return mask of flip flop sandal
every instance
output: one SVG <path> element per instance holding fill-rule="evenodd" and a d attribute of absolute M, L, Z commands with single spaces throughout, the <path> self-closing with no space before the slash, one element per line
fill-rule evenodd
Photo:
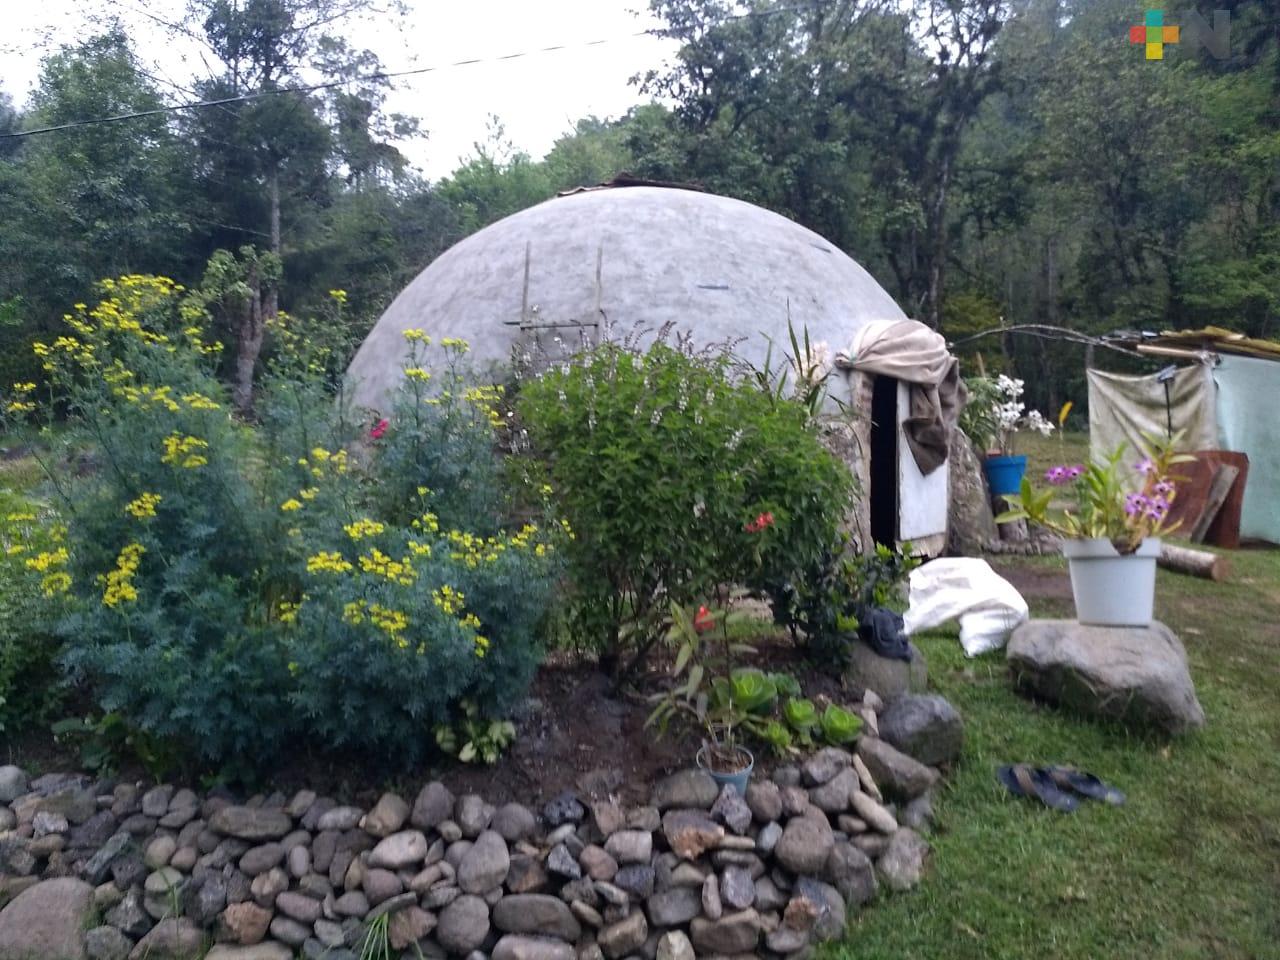
<path fill-rule="evenodd" d="M 1008 790 L 1016 796 L 1037 800 L 1046 806 L 1064 813 L 1076 811 L 1079 802 L 1076 797 L 1061 790 L 1045 772 L 1023 764 L 1001 766 L 997 771 L 997 777 Z"/>
<path fill-rule="evenodd" d="M 1125 794 L 1094 775 L 1068 767 L 1053 766 L 1041 769 L 1060 789 L 1072 791 L 1087 798 L 1118 806 L 1125 803 Z"/>

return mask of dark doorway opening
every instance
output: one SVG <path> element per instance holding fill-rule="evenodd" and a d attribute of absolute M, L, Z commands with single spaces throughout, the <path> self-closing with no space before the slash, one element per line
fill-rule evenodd
<path fill-rule="evenodd" d="M 891 547 L 896 546 L 898 529 L 897 410 L 898 380 L 889 377 L 879 376 L 874 379 L 871 410 L 869 515 L 871 536 L 874 542 Z"/>

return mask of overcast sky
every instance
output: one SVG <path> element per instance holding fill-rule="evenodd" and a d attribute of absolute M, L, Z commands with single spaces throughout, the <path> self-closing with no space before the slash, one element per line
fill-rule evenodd
<path fill-rule="evenodd" d="M 582 115 L 617 116 L 641 99 L 629 78 L 662 62 L 674 49 L 669 42 L 649 36 L 631 36 L 655 24 L 647 15 L 637 16 L 632 12 L 647 5 L 641 0 L 407 0 L 409 15 L 402 21 L 388 17 L 351 25 L 346 38 L 351 45 L 374 50 L 387 70 L 421 67 L 474 58 L 488 59 L 555 44 L 573 45 L 575 49 L 446 69 L 398 81 L 388 107 L 418 117 L 428 137 L 399 145 L 414 164 L 433 179 L 446 175 L 485 135 L 489 116 L 498 115 L 510 140 L 537 158 Z M 143 66 L 178 87 L 204 72 L 197 44 L 179 42 L 155 20 L 180 21 L 187 0 L 2 0 L 4 25 L 0 38 L 0 89 L 22 104 L 37 80 L 42 57 L 59 46 L 86 38 L 105 17 L 115 15 L 125 24 Z M 185 96 L 174 87 L 162 87 L 176 99 Z M 611 41 L 594 47 L 582 45 L 603 38 Z"/>

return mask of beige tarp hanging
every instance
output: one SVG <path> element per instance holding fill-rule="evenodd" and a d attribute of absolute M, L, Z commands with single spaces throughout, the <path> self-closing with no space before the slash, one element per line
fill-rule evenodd
<path fill-rule="evenodd" d="M 1218 445 L 1215 386 L 1210 368 L 1204 363 L 1177 369 L 1169 382 L 1166 402 L 1166 384 L 1158 380 L 1158 375 L 1134 376 L 1109 373 L 1094 369 L 1088 370 L 1090 435 L 1090 457 L 1096 460 L 1114 451 L 1119 444 L 1126 443 L 1131 451 L 1136 451 L 1143 443 L 1143 434 L 1167 435 L 1171 421 L 1173 432 L 1185 431 L 1181 445 L 1184 450 L 1215 449 Z"/>
<path fill-rule="evenodd" d="M 949 353 L 943 337 L 920 322 L 913 320 L 884 320 L 870 322 L 859 328 L 848 348 L 836 355 L 836 366 L 841 369 L 863 371 L 874 375 L 891 377 L 910 384 L 910 408 L 902 426 L 908 445 L 921 473 L 927 476 L 946 461 L 951 433 L 956 424 L 963 401 L 957 359 Z"/>

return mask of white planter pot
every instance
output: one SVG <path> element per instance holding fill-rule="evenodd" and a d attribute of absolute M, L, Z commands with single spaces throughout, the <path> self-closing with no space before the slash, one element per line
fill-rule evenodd
<path fill-rule="evenodd" d="M 1159 538 L 1146 538 L 1134 553 L 1122 555 L 1108 539 L 1064 540 L 1063 551 L 1068 560 L 1077 617 L 1081 624 L 1111 626 L 1147 626 L 1152 622 L 1157 558 L 1162 547 Z"/>

